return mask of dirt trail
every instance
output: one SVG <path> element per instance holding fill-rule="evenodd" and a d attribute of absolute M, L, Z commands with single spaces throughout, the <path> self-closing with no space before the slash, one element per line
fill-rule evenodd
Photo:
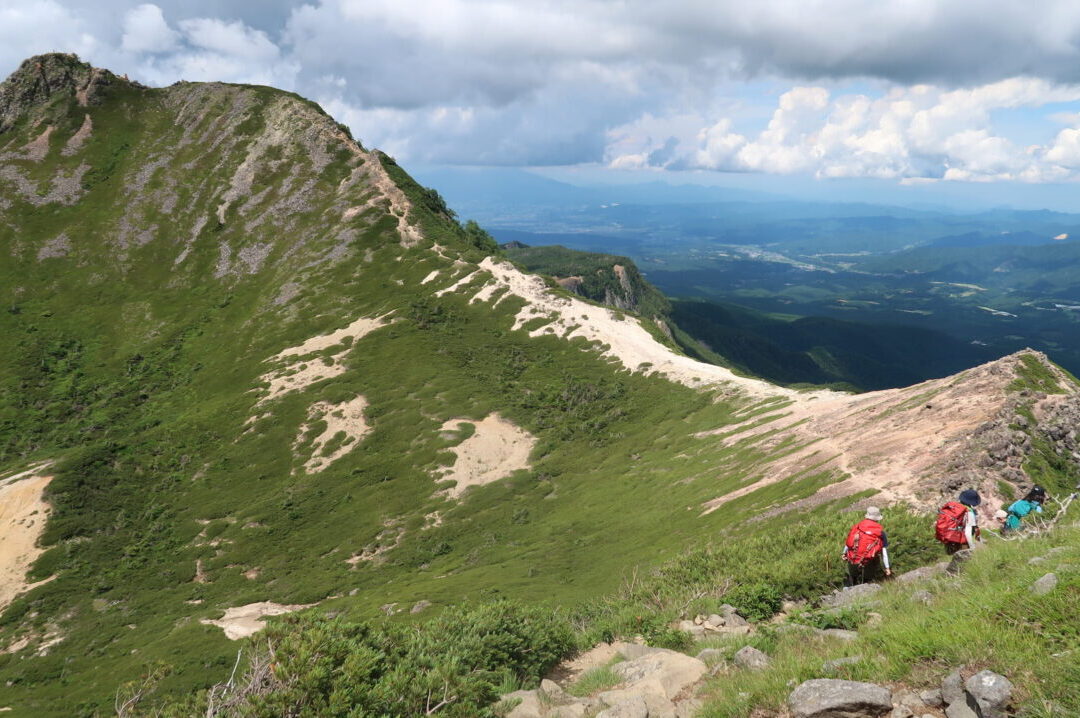
<path fill-rule="evenodd" d="M 39 473 L 49 465 L 43 464 L 0 480 L 0 611 L 4 608 L 18 595 L 44 582 L 27 583 L 26 574 L 32 564 L 44 550 L 36 544 L 43 530 L 51 507 L 43 500 L 43 493 L 53 477 Z"/>

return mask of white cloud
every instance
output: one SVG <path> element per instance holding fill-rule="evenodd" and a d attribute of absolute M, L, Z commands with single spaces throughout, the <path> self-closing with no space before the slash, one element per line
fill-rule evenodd
<path fill-rule="evenodd" d="M 125 14 L 121 42 L 121 48 L 127 52 L 136 53 L 146 52 L 151 53 L 164 53 L 173 51 L 178 47 L 179 35 L 168 26 L 160 7 L 153 4 L 142 4 L 130 10 Z"/>
<path fill-rule="evenodd" d="M 767 127 L 755 136 L 740 134 L 726 117 L 692 134 L 675 129 L 667 136 L 657 129 L 648 138 L 636 132 L 639 123 L 632 122 L 611 132 L 607 161 L 612 168 L 647 166 L 653 150 L 675 137 L 677 146 L 664 166 L 787 174 L 805 172 L 828 178 L 865 177 L 908 180 L 918 178 L 966 181 L 1058 181 L 1070 178 L 1080 167 L 1080 129 L 1066 128 L 1045 145 L 1022 146 L 993 131 L 992 115 L 997 110 L 1042 106 L 1052 102 L 1080 102 L 1080 85 L 1057 86 L 1035 78 L 1011 78 L 1003 81 L 961 90 L 949 90 L 927 85 L 892 89 L 878 98 L 859 93 L 842 93 L 832 97 L 824 87 L 798 87 L 780 96 Z M 663 118 L 651 118 L 652 125 L 663 125 Z"/>

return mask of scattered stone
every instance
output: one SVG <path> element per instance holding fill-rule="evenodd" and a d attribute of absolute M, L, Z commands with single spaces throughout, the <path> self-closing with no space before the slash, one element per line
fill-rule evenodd
<path fill-rule="evenodd" d="M 883 618 L 882 614 L 875 612 L 868 612 L 864 626 L 868 628 L 875 628 L 881 626 L 883 623 Z"/>
<path fill-rule="evenodd" d="M 1030 565 L 1034 565 L 1043 563 L 1048 560 L 1046 556 L 1037 556 L 1028 560 L 1027 563 Z"/>
<path fill-rule="evenodd" d="M 425 600 L 421 600 L 414 604 L 410 611 L 411 614 L 417 614 L 425 610 L 433 605 L 430 601 Z"/>
<path fill-rule="evenodd" d="M 942 691 L 939 689 L 929 689 L 921 692 L 918 697 L 921 702 L 927 706 L 934 708 L 939 708 L 943 706 L 944 702 L 942 698 Z"/>
<path fill-rule="evenodd" d="M 559 706 L 567 705 L 576 702 L 576 699 L 565 692 L 563 688 L 553 681 L 545 679 L 541 681 L 539 692 L 543 700 L 550 705 Z"/>
<path fill-rule="evenodd" d="M 893 711 L 889 714 L 889 718 L 913 718 L 914 714 L 912 710 L 906 706 L 902 705 L 894 706 Z"/>
<path fill-rule="evenodd" d="M 841 589 L 835 591 L 831 594 L 822 597 L 821 601 L 822 605 L 829 607 L 840 607 L 849 606 L 858 603 L 865 603 L 876 594 L 882 590 L 882 585 L 874 583 L 869 583 Z"/>
<path fill-rule="evenodd" d="M 688 620 L 681 620 L 678 625 L 678 630 L 689 634 L 695 638 L 705 638 L 706 630 L 703 626 L 697 625 L 692 621 Z"/>
<path fill-rule="evenodd" d="M 656 651 L 627 662 L 616 664 L 611 670 L 626 682 L 625 690 L 640 693 L 654 693 L 672 700 L 685 689 L 699 680 L 707 671 L 706 665 L 700 660 L 674 651 L 660 649 Z"/>
<path fill-rule="evenodd" d="M 853 656 L 843 657 L 827 661 L 822 664 L 822 671 L 828 673 L 835 672 L 842 667 L 855 664 L 862 660 L 862 655 L 855 655 Z"/>
<path fill-rule="evenodd" d="M 726 622 L 724 617 L 717 614 L 712 614 L 707 617 L 706 621 L 714 626 L 718 627 L 726 625 Z"/>
<path fill-rule="evenodd" d="M 934 599 L 933 594 L 924 589 L 915 591 L 911 595 L 911 599 L 928 606 L 932 604 Z"/>
<path fill-rule="evenodd" d="M 923 709 L 927 706 L 921 700 L 918 695 L 911 691 L 903 691 L 898 694 L 894 695 L 894 704 L 905 706 L 910 709 L 913 713 L 918 709 Z"/>
<path fill-rule="evenodd" d="M 896 576 L 895 580 L 903 583 L 907 583 L 925 580 L 941 574 L 948 565 L 947 561 L 933 565 L 920 567 L 903 573 Z"/>
<path fill-rule="evenodd" d="M 540 718 L 543 714 L 543 707 L 535 691 L 519 690 L 503 696 L 502 701 L 508 703 L 518 700 L 521 700 L 510 712 L 506 714 L 506 718 Z"/>
<path fill-rule="evenodd" d="M 1035 581 L 1030 590 L 1036 595 L 1045 595 L 1051 592 L 1056 588 L 1058 581 L 1056 574 L 1052 573 L 1048 573 Z"/>
<path fill-rule="evenodd" d="M 804 608 L 807 604 L 806 600 L 796 601 L 786 600 L 782 602 L 781 613 L 789 614 Z"/>
<path fill-rule="evenodd" d="M 757 649 L 751 646 L 745 646 L 736 652 L 733 658 L 735 664 L 741 667 L 752 670 L 761 670 L 766 668 L 771 664 L 771 660 L 768 655 Z"/>
<path fill-rule="evenodd" d="M 708 665 L 720 662 L 723 658 L 724 652 L 719 649 L 711 648 L 707 648 L 702 650 L 697 654 L 696 658 L 702 661 Z"/>
<path fill-rule="evenodd" d="M 626 699 L 604 710 L 597 714 L 596 718 L 649 718 L 649 711 L 644 699 L 640 696 L 636 696 Z"/>
<path fill-rule="evenodd" d="M 957 575 L 962 572 L 967 561 L 969 561 L 973 553 L 973 549 L 962 549 L 953 554 L 950 562 L 944 571 L 950 575 Z"/>
<path fill-rule="evenodd" d="M 585 718 L 585 716 L 590 715 L 590 710 L 595 711 L 595 706 L 584 703 L 573 703 L 567 705 L 555 707 L 546 714 L 545 718 Z"/>
<path fill-rule="evenodd" d="M 833 638 L 844 641 L 854 641 L 858 639 L 858 633 L 854 631 L 842 629 L 824 629 L 819 632 L 820 636 Z"/>
<path fill-rule="evenodd" d="M 973 697 L 978 706 L 978 712 L 981 718 L 1007 718 L 1010 714 L 1010 705 L 1013 689 L 1013 685 L 1006 677 L 988 670 L 983 670 L 968 679 L 965 684 L 965 688 L 969 696 Z"/>
<path fill-rule="evenodd" d="M 943 680 L 940 692 L 941 700 L 944 705 L 949 705 L 965 702 L 963 678 L 959 670 L 954 670 Z"/>
<path fill-rule="evenodd" d="M 715 632 L 722 635 L 743 636 L 753 634 L 753 627 L 748 624 L 747 625 L 737 626 L 733 626 L 729 625 L 718 628 Z"/>
<path fill-rule="evenodd" d="M 978 713 L 975 707 L 974 701 L 972 698 L 970 705 L 967 701 L 967 697 L 965 699 L 948 705 L 945 710 L 946 718 L 981 718 Z"/>
<path fill-rule="evenodd" d="M 801 684 L 789 695 L 788 703 L 795 718 L 879 718 L 888 714 L 893 709 L 891 692 L 884 687 L 869 683 L 832 679 L 812 679 Z"/>
<path fill-rule="evenodd" d="M 748 621 L 737 613 L 733 611 L 724 615 L 724 627 L 746 627 L 750 625 Z"/>

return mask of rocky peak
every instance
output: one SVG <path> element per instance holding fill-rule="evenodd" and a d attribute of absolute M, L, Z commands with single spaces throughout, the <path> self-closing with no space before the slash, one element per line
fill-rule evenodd
<path fill-rule="evenodd" d="M 21 63 L 18 69 L 0 84 L 0 133 L 7 131 L 29 112 L 45 105 L 53 98 L 59 95 L 72 95 L 83 106 L 91 103 L 101 88 L 120 80 L 108 70 L 93 67 L 73 54 L 50 53 L 29 58 Z"/>

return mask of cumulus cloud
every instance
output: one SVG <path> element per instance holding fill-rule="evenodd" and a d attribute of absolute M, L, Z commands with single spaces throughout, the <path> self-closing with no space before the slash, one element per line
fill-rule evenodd
<path fill-rule="evenodd" d="M 123 23 L 123 34 L 121 40 L 121 48 L 125 51 L 133 53 L 159 53 L 170 52 L 176 49 L 179 41 L 179 35 L 168 26 L 160 7 L 152 4 L 142 4 L 126 12 Z"/>
<path fill-rule="evenodd" d="M 784 173 L 808 172 L 823 177 L 1042 181 L 1080 172 L 1079 113 L 1054 106 L 1053 126 L 1035 147 L 995 128 L 995 112 L 1079 101 L 1080 66 L 1080 5 L 1072 0 L 1044 0 L 1028 5 L 1011 0 L 882 2 L 878 0 L 708 0 L 532 0 L 169 0 L 0 0 L 0 63 L 10 68 L 28 54 L 55 49 L 70 50 L 150 84 L 211 79 L 276 85 L 308 95 L 327 106 L 360 137 L 409 161 L 490 164 L 568 164 L 599 161 L 618 168 L 685 168 Z M 780 89 L 778 96 L 755 95 L 746 87 Z"/>
<path fill-rule="evenodd" d="M 653 131 L 643 134 L 641 122 L 631 122 L 610 132 L 606 158 L 612 168 L 657 166 L 647 161 L 659 147 L 670 149 L 660 167 L 783 173 L 807 172 L 823 178 L 864 177 L 906 180 L 915 178 L 970 181 L 1057 181 L 1071 178 L 1080 166 L 1080 129 L 1065 128 L 1043 145 L 1022 146 L 993 131 L 994 111 L 1080 101 L 1080 85 L 1054 85 L 1039 79 L 1015 78 L 967 89 L 952 90 L 926 85 L 893 89 L 876 98 L 859 92 L 833 96 L 823 87 L 796 87 L 780 96 L 767 127 L 758 133 L 737 133 L 730 118 L 722 118 L 692 133 L 685 132 L 681 117 L 671 121 L 665 134 L 662 119 L 650 118 Z"/>

